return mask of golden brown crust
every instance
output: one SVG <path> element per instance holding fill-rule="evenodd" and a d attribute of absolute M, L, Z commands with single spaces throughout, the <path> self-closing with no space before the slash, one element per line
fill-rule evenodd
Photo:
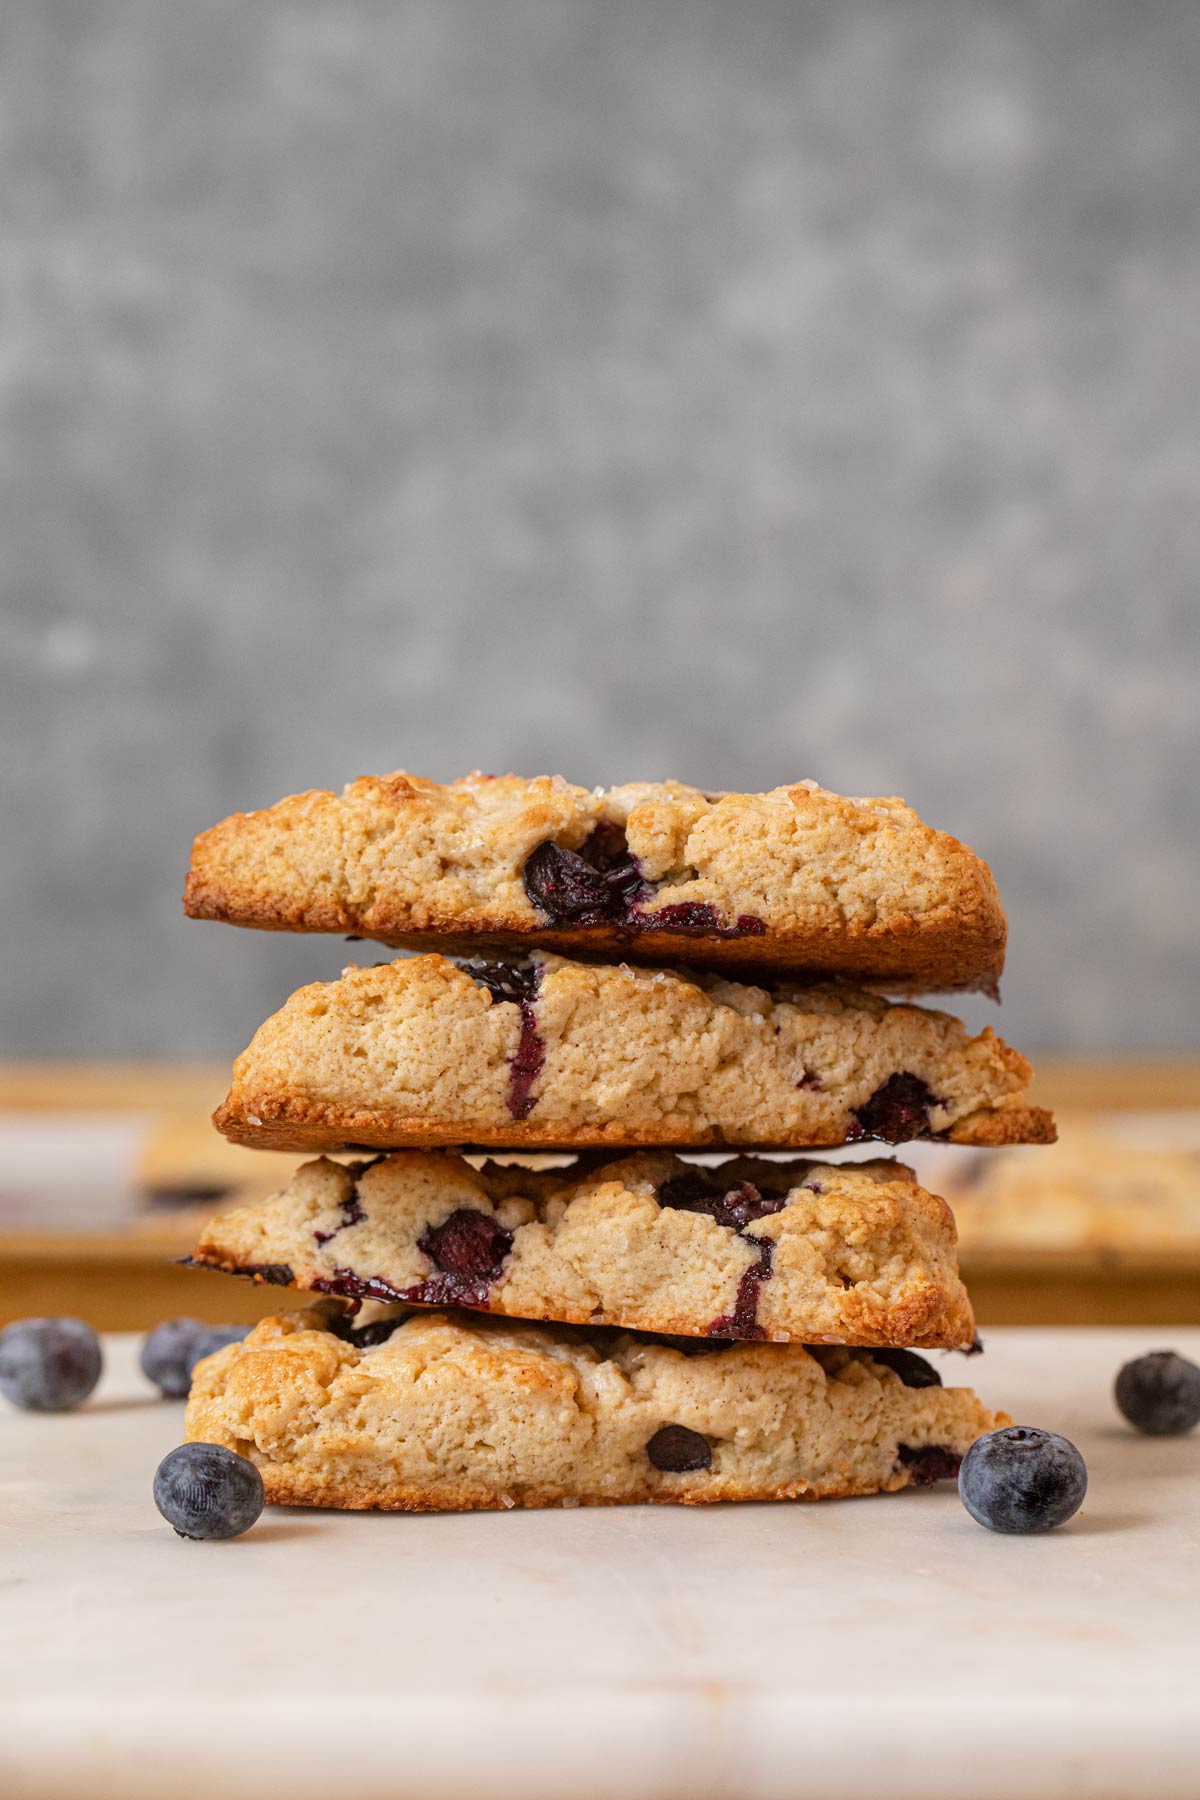
<path fill-rule="evenodd" d="M 975 1337 L 973 1313 L 956 1269 L 954 1220 L 945 1202 L 916 1186 L 910 1171 L 891 1161 L 843 1165 L 734 1159 L 706 1177 L 674 1156 L 637 1154 L 591 1167 L 535 1172 L 489 1164 L 479 1171 L 448 1153 L 403 1152 L 370 1164 L 307 1163 L 282 1192 L 218 1216 L 207 1223 L 191 1256 L 194 1263 L 310 1291 L 394 1297 L 410 1304 L 459 1304 L 510 1317 L 704 1337 L 766 1337 L 771 1341 L 968 1349 Z M 486 1280 L 449 1285 L 429 1236 L 464 1211 L 491 1223 L 507 1237 Z M 753 1185 L 751 1200 L 766 1193 L 779 1208 L 738 1227 L 680 1203 L 692 1193 L 681 1181 L 719 1196 Z"/>
<path fill-rule="evenodd" d="M 387 1490 L 371 1489 L 341 1474 L 261 1468 L 267 1504 L 345 1510 L 369 1510 L 416 1513 L 473 1510 L 499 1511 L 631 1504 L 631 1497 L 608 1495 L 598 1490 L 564 1492 L 562 1487 L 522 1487 L 519 1497 L 501 1498 L 495 1490 L 473 1483 L 440 1484 L 436 1489 L 399 1483 Z M 801 1481 L 764 1488 L 751 1483 L 723 1484 L 721 1491 L 639 1494 L 633 1504 L 702 1506 L 712 1504 L 861 1498 L 880 1493 L 895 1493 L 915 1484 L 910 1470 L 900 1470 L 878 1481 L 832 1482 L 817 1489 Z"/>
<path fill-rule="evenodd" d="M 965 1143 L 1050 1141 L 1054 1123 L 1024 1100 L 1030 1065 L 989 1029 L 972 1038 L 952 1016 L 831 984 L 774 991 L 671 971 L 572 963 L 538 953 L 533 960 L 539 980 L 526 1002 L 495 996 L 467 970 L 435 955 L 345 971 L 340 981 L 302 988 L 263 1026 L 235 1065 L 232 1087 L 214 1122 L 234 1142 L 302 1152 L 474 1145 L 520 1150 L 626 1146 L 802 1148 L 832 1147 L 862 1135 L 870 1104 L 895 1076 L 923 1082 L 931 1099 L 924 1115 L 903 1113 L 881 1136 L 948 1134 Z M 530 1071 L 518 1091 L 513 1070 Z"/>
<path fill-rule="evenodd" d="M 996 1147 L 1018 1145 L 1047 1145 L 1056 1142 L 1057 1130 L 1053 1115 L 1045 1108 L 1023 1106 L 1002 1109 L 978 1111 L 955 1123 L 945 1135 L 947 1141 L 957 1144 L 978 1147 Z"/>
<path fill-rule="evenodd" d="M 431 1314 L 409 1316 L 380 1347 L 363 1351 L 327 1330 L 328 1311 L 266 1319 L 246 1338 L 198 1364 L 187 1409 L 186 1439 L 224 1445 L 257 1463 L 269 1499 L 279 1503 L 393 1510 L 491 1509 L 530 1506 L 830 1497 L 901 1489 L 922 1477 L 922 1454 L 961 1456 L 979 1435 L 1008 1423 L 965 1389 L 910 1388 L 866 1351 L 738 1344 L 698 1357 L 644 1338 Z M 703 1466 L 663 1469 L 650 1457 L 650 1443 L 671 1424 L 708 1446 Z"/>
<path fill-rule="evenodd" d="M 472 954 L 538 946 L 576 957 L 720 968 L 724 973 L 818 972 L 913 992 L 992 985 L 1003 968 L 1006 922 L 988 866 L 959 841 L 929 828 L 898 799 L 847 799 L 802 781 L 764 794 L 708 796 L 676 782 L 587 791 L 556 778 L 470 777 L 445 786 L 400 773 L 354 781 L 341 796 L 319 790 L 287 798 L 265 811 L 234 815 L 197 837 L 184 898 L 187 915 L 261 929 L 353 934 L 412 949 Z M 531 905 L 521 878 L 526 859 L 544 841 L 577 851 L 601 823 L 622 828 L 654 892 L 639 910 L 650 919 L 665 906 L 714 907 L 724 928 L 717 933 L 606 925 L 555 927 Z M 758 920 L 758 935 L 729 935 L 737 919 Z"/>
<path fill-rule="evenodd" d="M 212 1116 L 215 1127 L 231 1141 L 251 1147 L 306 1155 L 343 1154 L 359 1150 L 466 1148 L 523 1150 L 565 1153 L 594 1148 L 639 1148 L 683 1151 L 743 1147 L 764 1151 L 833 1149 L 846 1143 L 845 1135 L 806 1133 L 799 1138 L 758 1136 L 748 1140 L 712 1130 L 668 1133 L 654 1129 L 636 1130 L 611 1121 L 582 1122 L 566 1134 L 559 1128 L 542 1128 L 530 1120 L 514 1120 L 510 1126 L 457 1129 L 452 1125 L 396 1116 L 373 1109 L 324 1107 L 307 1101 L 291 1101 L 259 1092 L 249 1102 L 249 1116 L 231 1094 Z M 1047 1144 L 1057 1141 L 1053 1114 L 1041 1107 L 1013 1106 L 993 1112 L 977 1111 L 940 1136 L 953 1143 L 978 1147 Z"/>

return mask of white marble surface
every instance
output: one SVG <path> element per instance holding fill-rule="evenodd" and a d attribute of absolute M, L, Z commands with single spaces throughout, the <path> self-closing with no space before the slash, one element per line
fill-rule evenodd
<path fill-rule="evenodd" d="M 1090 1463 L 1086 1510 L 1066 1529 L 1041 1539 L 994 1538 L 971 1523 L 952 1488 L 842 1504 L 413 1517 L 269 1512 L 249 1536 L 225 1546 L 183 1543 L 157 1518 L 149 1490 L 156 1461 L 180 1436 L 181 1408 L 149 1400 L 125 1339 L 111 1342 L 109 1375 L 92 1405 L 65 1418 L 1 1414 L 0 1790 L 8 1800 L 325 1800 L 337 1793 L 407 1800 L 947 1800 L 1047 1800 L 1048 1796 L 1193 1800 L 1200 1783 L 1200 1714 L 1194 1677 L 1200 1622 L 1200 1439 L 1155 1442 L 1128 1433 L 1110 1407 L 1110 1379 L 1121 1361 L 1164 1340 L 1147 1332 L 992 1331 L 984 1360 L 946 1359 L 947 1377 L 969 1374 L 988 1401 L 1071 1435 Z M 1200 1331 L 1170 1331 L 1173 1343 L 1200 1358 Z"/>

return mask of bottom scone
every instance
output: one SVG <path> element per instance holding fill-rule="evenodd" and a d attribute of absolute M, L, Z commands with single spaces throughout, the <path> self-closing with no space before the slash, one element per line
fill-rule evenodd
<path fill-rule="evenodd" d="M 301 1313 L 266 1319 L 246 1338 L 198 1364 L 187 1409 L 186 1439 L 224 1445 L 255 1462 L 272 1503 L 417 1511 L 640 1502 L 699 1502 L 860 1495 L 950 1479 L 974 1439 L 1011 1421 L 986 1409 L 969 1389 L 944 1389 L 931 1365 L 912 1353 L 662 1339 L 604 1330 L 524 1325 L 482 1317 L 466 1322 L 442 1313 L 409 1313 L 356 1326 L 333 1302 Z"/>

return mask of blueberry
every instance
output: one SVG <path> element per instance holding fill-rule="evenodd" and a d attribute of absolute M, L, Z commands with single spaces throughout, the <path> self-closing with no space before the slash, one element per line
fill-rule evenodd
<path fill-rule="evenodd" d="M 786 1204 L 790 1190 L 766 1187 L 759 1188 L 747 1181 L 729 1188 L 706 1171 L 697 1169 L 667 1180 L 657 1191 L 658 1204 L 662 1207 L 708 1214 L 718 1223 L 741 1233 L 749 1223 L 779 1212 Z"/>
<path fill-rule="evenodd" d="M 439 1226 L 425 1231 L 419 1241 L 419 1247 L 444 1272 L 468 1277 L 495 1276 L 512 1246 L 512 1234 L 504 1229 L 494 1217 L 472 1208 L 459 1208 Z"/>
<path fill-rule="evenodd" d="M 1128 1422 L 1141 1432 L 1151 1435 L 1171 1436 L 1184 1434 L 1200 1423 L 1200 1367 L 1172 1351 L 1157 1351 L 1123 1365 L 1116 1379 L 1114 1392 L 1117 1406 Z"/>
<path fill-rule="evenodd" d="M 762 935 L 766 928 L 764 921 L 755 915 L 739 914 L 733 926 L 722 924 L 717 908 L 709 903 L 692 901 L 666 904 L 653 912 L 635 915 L 631 921 L 642 931 L 669 930 L 687 935 L 708 936 L 730 939 L 748 935 Z"/>
<path fill-rule="evenodd" d="M 486 987 L 496 1001 L 518 1003 L 536 997 L 540 976 L 540 967 L 531 962 L 517 964 L 478 958 L 464 960 L 460 967 L 480 986 Z"/>
<path fill-rule="evenodd" d="M 646 890 L 637 861 L 630 852 L 623 829 L 608 823 L 598 825 L 576 854 L 548 839 L 538 846 L 526 861 L 522 874 L 526 893 L 543 918 L 553 925 L 589 925 L 628 922 L 630 909 Z"/>
<path fill-rule="evenodd" d="M 190 1387 L 190 1372 L 195 1340 L 209 1329 L 202 1322 L 192 1318 L 183 1317 L 161 1323 L 152 1330 L 144 1340 L 139 1359 L 141 1370 L 160 1390 L 165 1397 L 173 1398 L 186 1397 Z"/>
<path fill-rule="evenodd" d="M 711 1467 L 712 1453 L 708 1440 L 701 1434 L 679 1424 L 670 1424 L 659 1429 L 646 1444 L 646 1452 L 653 1466 L 663 1472 L 693 1472 Z"/>
<path fill-rule="evenodd" d="M 909 1470 L 913 1487 L 930 1486 L 944 1480 L 956 1479 L 960 1473 L 962 1457 L 949 1446 L 929 1444 L 915 1447 L 902 1444 L 898 1446 L 898 1460 L 901 1466 Z"/>
<path fill-rule="evenodd" d="M 963 1459 L 959 1475 L 959 1493 L 965 1507 L 977 1522 L 998 1533 L 1019 1534 L 1045 1531 L 1066 1522 L 1080 1508 L 1087 1490 L 1087 1468 L 1077 1447 L 1058 1434 L 1033 1427 L 1012 1427 L 991 1433 L 975 1441 Z"/>
<path fill-rule="evenodd" d="M 161 1462 L 154 1476 L 153 1491 L 156 1508 L 180 1536 L 193 1539 L 223 1539 L 240 1535 L 255 1523 L 263 1510 L 265 1496 L 261 1474 L 252 1462 L 221 1446 L 191 1442 L 171 1451 Z"/>
<path fill-rule="evenodd" d="M 64 1317 L 20 1320 L 0 1332 L 0 1390 L 11 1403 L 23 1409 L 39 1411 L 63 1411 L 79 1405 L 93 1392 L 102 1371 L 102 1350 L 95 1330 L 77 1318 Z"/>
<path fill-rule="evenodd" d="M 930 1108 L 939 1103 L 925 1081 L 912 1072 L 901 1071 L 888 1078 L 852 1116 L 852 1123 L 846 1135 L 849 1143 L 871 1136 L 894 1144 L 930 1135 Z"/>
<path fill-rule="evenodd" d="M 873 1361 L 889 1368 L 898 1375 L 905 1387 L 915 1389 L 942 1385 L 942 1378 L 937 1369 L 923 1356 L 905 1348 L 873 1347 L 869 1353 Z"/>
<path fill-rule="evenodd" d="M 648 916 L 644 923 L 646 929 L 659 930 L 671 930 L 682 934 L 699 935 L 726 935 L 720 930 L 721 922 L 716 907 L 709 903 L 697 902 L 678 902 L 664 905 Z"/>
<path fill-rule="evenodd" d="M 254 1327 L 249 1324 L 231 1324 L 212 1326 L 202 1326 L 192 1340 L 186 1363 L 189 1383 L 198 1362 L 233 1343 L 242 1341 Z"/>
<path fill-rule="evenodd" d="M 554 925 L 595 925 L 618 914 L 619 905 L 602 876 L 580 856 L 548 839 L 538 846 L 526 860 L 523 870 L 523 882 L 527 896 L 544 919 Z"/>

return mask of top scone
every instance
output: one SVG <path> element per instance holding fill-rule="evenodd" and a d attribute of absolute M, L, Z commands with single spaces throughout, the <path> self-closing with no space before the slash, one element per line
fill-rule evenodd
<path fill-rule="evenodd" d="M 561 778 L 471 775 L 446 786 L 401 773 L 355 780 L 340 796 L 320 789 L 288 798 L 264 811 L 234 815 L 196 838 L 184 901 L 188 915 L 266 929 L 356 934 L 401 947 L 464 953 L 537 945 L 563 954 L 666 965 L 831 974 L 910 991 L 994 986 L 1003 966 L 1006 924 L 991 872 L 969 847 L 927 826 L 900 799 L 845 799 L 806 780 L 762 794 L 707 794 L 678 783 L 635 783 L 603 790 L 576 788 Z"/>

